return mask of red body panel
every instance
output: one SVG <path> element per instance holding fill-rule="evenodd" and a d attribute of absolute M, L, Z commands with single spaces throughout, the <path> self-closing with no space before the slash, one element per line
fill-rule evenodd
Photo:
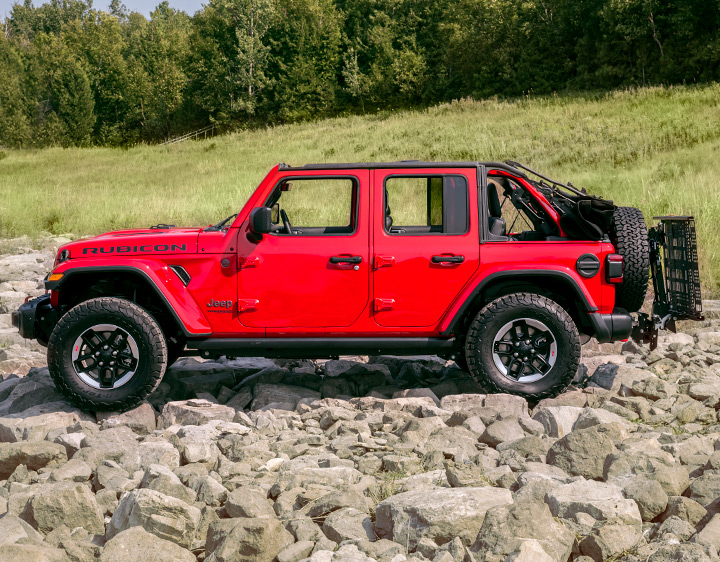
<path fill-rule="evenodd" d="M 596 312 L 611 313 L 614 305 L 614 285 L 605 281 L 604 268 L 605 256 L 614 251 L 610 243 L 557 241 L 520 242 L 514 241 L 480 243 L 479 205 L 488 204 L 478 200 L 477 167 L 324 170 L 316 169 L 285 171 L 275 166 L 265 178 L 226 231 L 206 232 L 199 228 L 125 230 L 77 241 L 62 247 L 70 251 L 70 259 L 57 266 L 54 273 L 67 273 L 76 268 L 123 268 L 141 272 L 154 283 L 180 319 L 189 336 L 238 337 L 311 337 L 320 334 L 339 337 L 438 336 L 446 332 L 456 314 L 482 281 L 497 272 L 519 270 L 552 270 L 570 275 Z M 355 176 L 359 187 L 356 232 L 346 235 L 294 236 L 264 235 L 259 242 L 249 238 L 249 211 L 264 204 L 277 182 L 288 175 L 313 177 L 327 175 Z M 465 234 L 388 235 L 383 226 L 384 179 L 391 174 L 416 175 L 454 174 L 466 176 L 469 188 L 469 227 Z M 582 278 L 574 267 L 579 256 L 589 252 L 599 257 L 602 270 L 590 279 Z M 557 213 L 531 185 L 521 178 L 515 178 L 533 195 L 557 223 Z M 330 264 L 331 256 L 360 256 L 362 260 L 357 269 L 351 264 Z M 433 264 L 430 258 L 443 255 L 465 257 L 460 264 Z M 182 266 L 192 278 L 186 287 L 169 266 Z M 495 174 L 512 175 L 502 170 L 490 170 Z"/>

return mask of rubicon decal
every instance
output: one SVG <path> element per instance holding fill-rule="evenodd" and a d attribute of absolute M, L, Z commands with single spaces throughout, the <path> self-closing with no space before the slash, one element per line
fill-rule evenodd
<path fill-rule="evenodd" d="M 172 252 L 186 252 L 187 250 L 186 244 L 161 244 L 155 245 L 147 244 L 149 245 L 133 246 L 123 246 L 97 247 L 89 247 L 83 248 L 83 254 L 109 254 L 132 253 L 149 253 Z"/>

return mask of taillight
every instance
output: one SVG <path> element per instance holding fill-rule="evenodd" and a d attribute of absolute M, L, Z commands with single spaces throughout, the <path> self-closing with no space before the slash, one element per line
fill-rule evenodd
<path fill-rule="evenodd" d="M 605 262 L 605 278 L 608 283 L 621 283 L 623 280 L 623 256 L 618 254 L 607 254 Z"/>

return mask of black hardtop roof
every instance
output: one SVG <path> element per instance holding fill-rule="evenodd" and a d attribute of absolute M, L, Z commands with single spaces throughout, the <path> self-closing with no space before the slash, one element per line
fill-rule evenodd
<path fill-rule="evenodd" d="M 279 164 L 279 169 L 283 171 L 302 170 L 331 170 L 354 169 L 402 169 L 425 168 L 475 168 L 482 166 L 487 168 L 504 169 L 525 178 L 525 173 L 505 163 L 472 161 L 468 162 L 431 162 L 416 160 L 403 160 L 405 161 L 385 162 L 357 163 L 327 163 L 323 164 L 317 163 L 308 164 L 301 166 L 292 166 L 282 163 Z"/>

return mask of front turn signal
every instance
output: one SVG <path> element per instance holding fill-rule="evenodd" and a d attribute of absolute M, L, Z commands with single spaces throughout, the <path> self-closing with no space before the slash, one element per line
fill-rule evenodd
<path fill-rule="evenodd" d="M 48 281 L 52 282 L 57 281 L 59 281 L 65 275 L 62 273 L 54 273 L 49 276 Z"/>

